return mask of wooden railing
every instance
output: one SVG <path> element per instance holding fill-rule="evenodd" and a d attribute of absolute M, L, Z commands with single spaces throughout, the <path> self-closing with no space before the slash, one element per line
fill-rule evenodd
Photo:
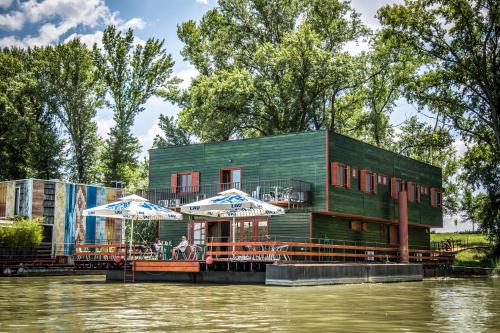
<path fill-rule="evenodd" d="M 229 243 L 221 242 L 215 243 L 206 244 L 206 255 L 213 257 L 215 261 L 225 261 L 229 260 L 242 261 L 292 261 L 296 262 L 305 261 L 352 261 L 357 259 L 370 262 L 381 261 L 397 261 L 399 257 L 399 249 L 392 247 L 362 246 L 354 245 L 324 244 L 300 242 L 241 242 Z M 410 260 L 415 262 L 434 261 L 449 261 L 453 260 L 453 254 L 449 252 L 429 250 L 427 249 L 410 249 Z"/>

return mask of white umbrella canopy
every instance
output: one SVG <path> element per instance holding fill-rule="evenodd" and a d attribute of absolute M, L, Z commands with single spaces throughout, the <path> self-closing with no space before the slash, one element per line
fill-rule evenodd
<path fill-rule="evenodd" d="M 151 203 L 146 199 L 136 195 L 132 195 L 122 198 L 118 201 L 92 208 L 86 209 L 83 212 L 83 216 L 92 216 L 140 220 L 182 220 L 182 215 L 169 209 Z"/>
<path fill-rule="evenodd" d="M 207 216 L 216 217 L 239 217 L 262 216 L 281 215 L 285 213 L 284 209 L 254 198 L 250 196 L 246 193 L 236 189 L 231 189 L 226 191 L 221 192 L 216 196 L 181 206 L 181 212 L 186 214 Z"/>
<path fill-rule="evenodd" d="M 235 244 L 236 224 L 236 217 L 245 217 L 262 216 L 281 215 L 285 213 L 284 209 L 251 197 L 246 193 L 233 188 L 229 190 L 221 192 L 216 196 L 181 206 L 181 212 L 187 214 L 214 217 L 232 217 L 232 243 Z M 233 252 L 235 247 L 233 244 Z"/>
<path fill-rule="evenodd" d="M 86 209 L 83 212 L 83 216 L 110 217 L 110 218 L 131 219 L 131 227 L 130 248 L 131 254 L 132 252 L 134 221 L 137 220 L 182 220 L 182 214 L 149 202 L 145 198 L 135 195 L 131 195 L 122 198 L 118 201 L 92 208 Z"/>

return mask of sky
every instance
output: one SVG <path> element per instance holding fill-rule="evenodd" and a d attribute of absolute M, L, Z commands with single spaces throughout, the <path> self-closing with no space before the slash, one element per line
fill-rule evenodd
<path fill-rule="evenodd" d="M 103 29 L 109 24 L 113 24 L 122 30 L 133 28 L 138 43 L 152 37 L 165 40 L 165 47 L 175 60 L 174 75 L 184 80 L 182 86 L 187 87 L 197 72 L 192 65 L 185 61 L 180 53 L 183 45 L 177 37 L 176 30 L 178 25 L 188 20 L 198 21 L 207 10 L 216 6 L 216 0 L 26 0 L 0 0 L 0 47 L 16 46 L 23 47 L 47 45 L 65 41 L 74 37 L 80 37 L 83 42 L 90 46 L 95 42 L 100 43 Z M 147 151 L 151 147 L 154 137 L 159 133 L 158 120 L 160 114 L 175 115 L 179 111 L 177 107 L 157 97 L 151 97 L 145 105 L 145 111 L 137 116 L 132 132 L 138 137 L 142 147 L 141 157 L 146 155 Z M 399 0 L 352 0 L 351 5 L 361 16 L 362 21 L 372 29 L 377 29 L 379 25 L 375 15 L 378 8 L 382 5 L 403 2 Z M 102 109 L 97 112 L 96 120 L 100 137 L 106 138 L 110 128 L 114 125 L 112 110 Z M 393 124 L 398 125 L 416 113 L 416 109 L 400 99 L 390 119 Z M 366 43 L 352 43 L 346 47 L 350 52 L 356 53 L 366 49 Z M 457 229 L 448 217 L 446 226 L 451 231 Z M 457 139 L 456 146 L 461 153 L 464 149 L 463 143 Z"/>

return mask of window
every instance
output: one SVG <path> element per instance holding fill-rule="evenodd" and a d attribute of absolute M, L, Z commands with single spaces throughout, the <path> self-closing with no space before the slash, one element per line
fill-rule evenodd
<path fill-rule="evenodd" d="M 236 241 L 248 242 L 251 241 L 266 241 L 268 234 L 268 221 L 260 219 L 249 218 L 244 220 L 238 221 L 236 223 L 235 233 L 235 237 Z"/>
<path fill-rule="evenodd" d="M 398 193 L 404 190 L 405 186 L 404 181 L 401 180 L 401 179 L 394 177 L 392 177 L 391 180 L 391 197 L 395 199 L 398 199 Z"/>
<path fill-rule="evenodd" d="M 408 201 L 418 203 L 420 203 L 420 186 L 412 182 L 408 182 L 407 186 L 408 190 Z"/>
<path fill-rule="evenodd" d="M 180 172 L 176 173 L 171 173 L 171 191 L 174 193 L 186 193 L 199 192 L 199 172 Z"/>
<path fill-rule="evenodd" d="M 431 206 L 433 207 L 437 207 L 441 208 L 442 206 L 442 191 L 439 190 L 435 188 L 431 188 L 430 190 L 431 200 Z"/>
<path fill-rule="evenodd" d="M 350 176 L 351 174 L 350 167 L 341 163 L 336 162 L 332 162 L 331 165 L 331 182 L 333 186 L 344 187 L 346 188 L 350 188 Z"/>
<path fill-rule="evenodd" d="M 383 185 L 387 185 L 388 183 L 388 177 L 384 175 L 383 178 Z"/>
<path fill-rule="evenodd" d="M 205 244 L 205 235 L 206 231 L 205 222 L 193 222 L 191 226 L 191 238 L 193 242 L 193 244 L 198 245 Z"/>
<path fill-rule="evenodd" d="M 377 193 L 377 174 L 366 170 L 361 170 L 360 175 L 360 190 L 363 192 L 370 193 L 374 194 Z"/>
<path fill-rule="evenodd" d="M 220 190 L 223 191 L 228 190 L 232 188 L 241 189 L 242 173 L 242 172 L 241 168 L 223 168 L 225 169 L 220 169 L 219 184 Z"/>
<path fill-rule="evenodd" d="M 379 174 L 378 176 L 378 180 L 377 178 L 378 181 L 378 184 L 382 184 L 383 182 L 383 176 Z"/>
<path fill-rule="evenodd" d="M 352 170 L 352 177 L 354 178 L 358 178 L 358 169 L 357 167 L 353 167 Z"/>
<path fill-rule="evenodd" d="M 358 221 L 351 221 L 350 223 L 350 227 L 351 231 L 358 232 L 362 232 L 367 231 L 367 223 L 365 223 Z"/>

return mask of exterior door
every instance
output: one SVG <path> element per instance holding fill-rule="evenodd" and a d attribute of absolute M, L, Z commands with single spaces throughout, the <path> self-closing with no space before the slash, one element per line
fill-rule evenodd
<path fill-rule="evenodd" d="M 220 190 L 223 191 L 227 190 L 232 188 L 241 189 L 242 173 L 242 172 L 241 168 L 223 168 L 225 169 L 220 169 L 219 184 Z"/>

